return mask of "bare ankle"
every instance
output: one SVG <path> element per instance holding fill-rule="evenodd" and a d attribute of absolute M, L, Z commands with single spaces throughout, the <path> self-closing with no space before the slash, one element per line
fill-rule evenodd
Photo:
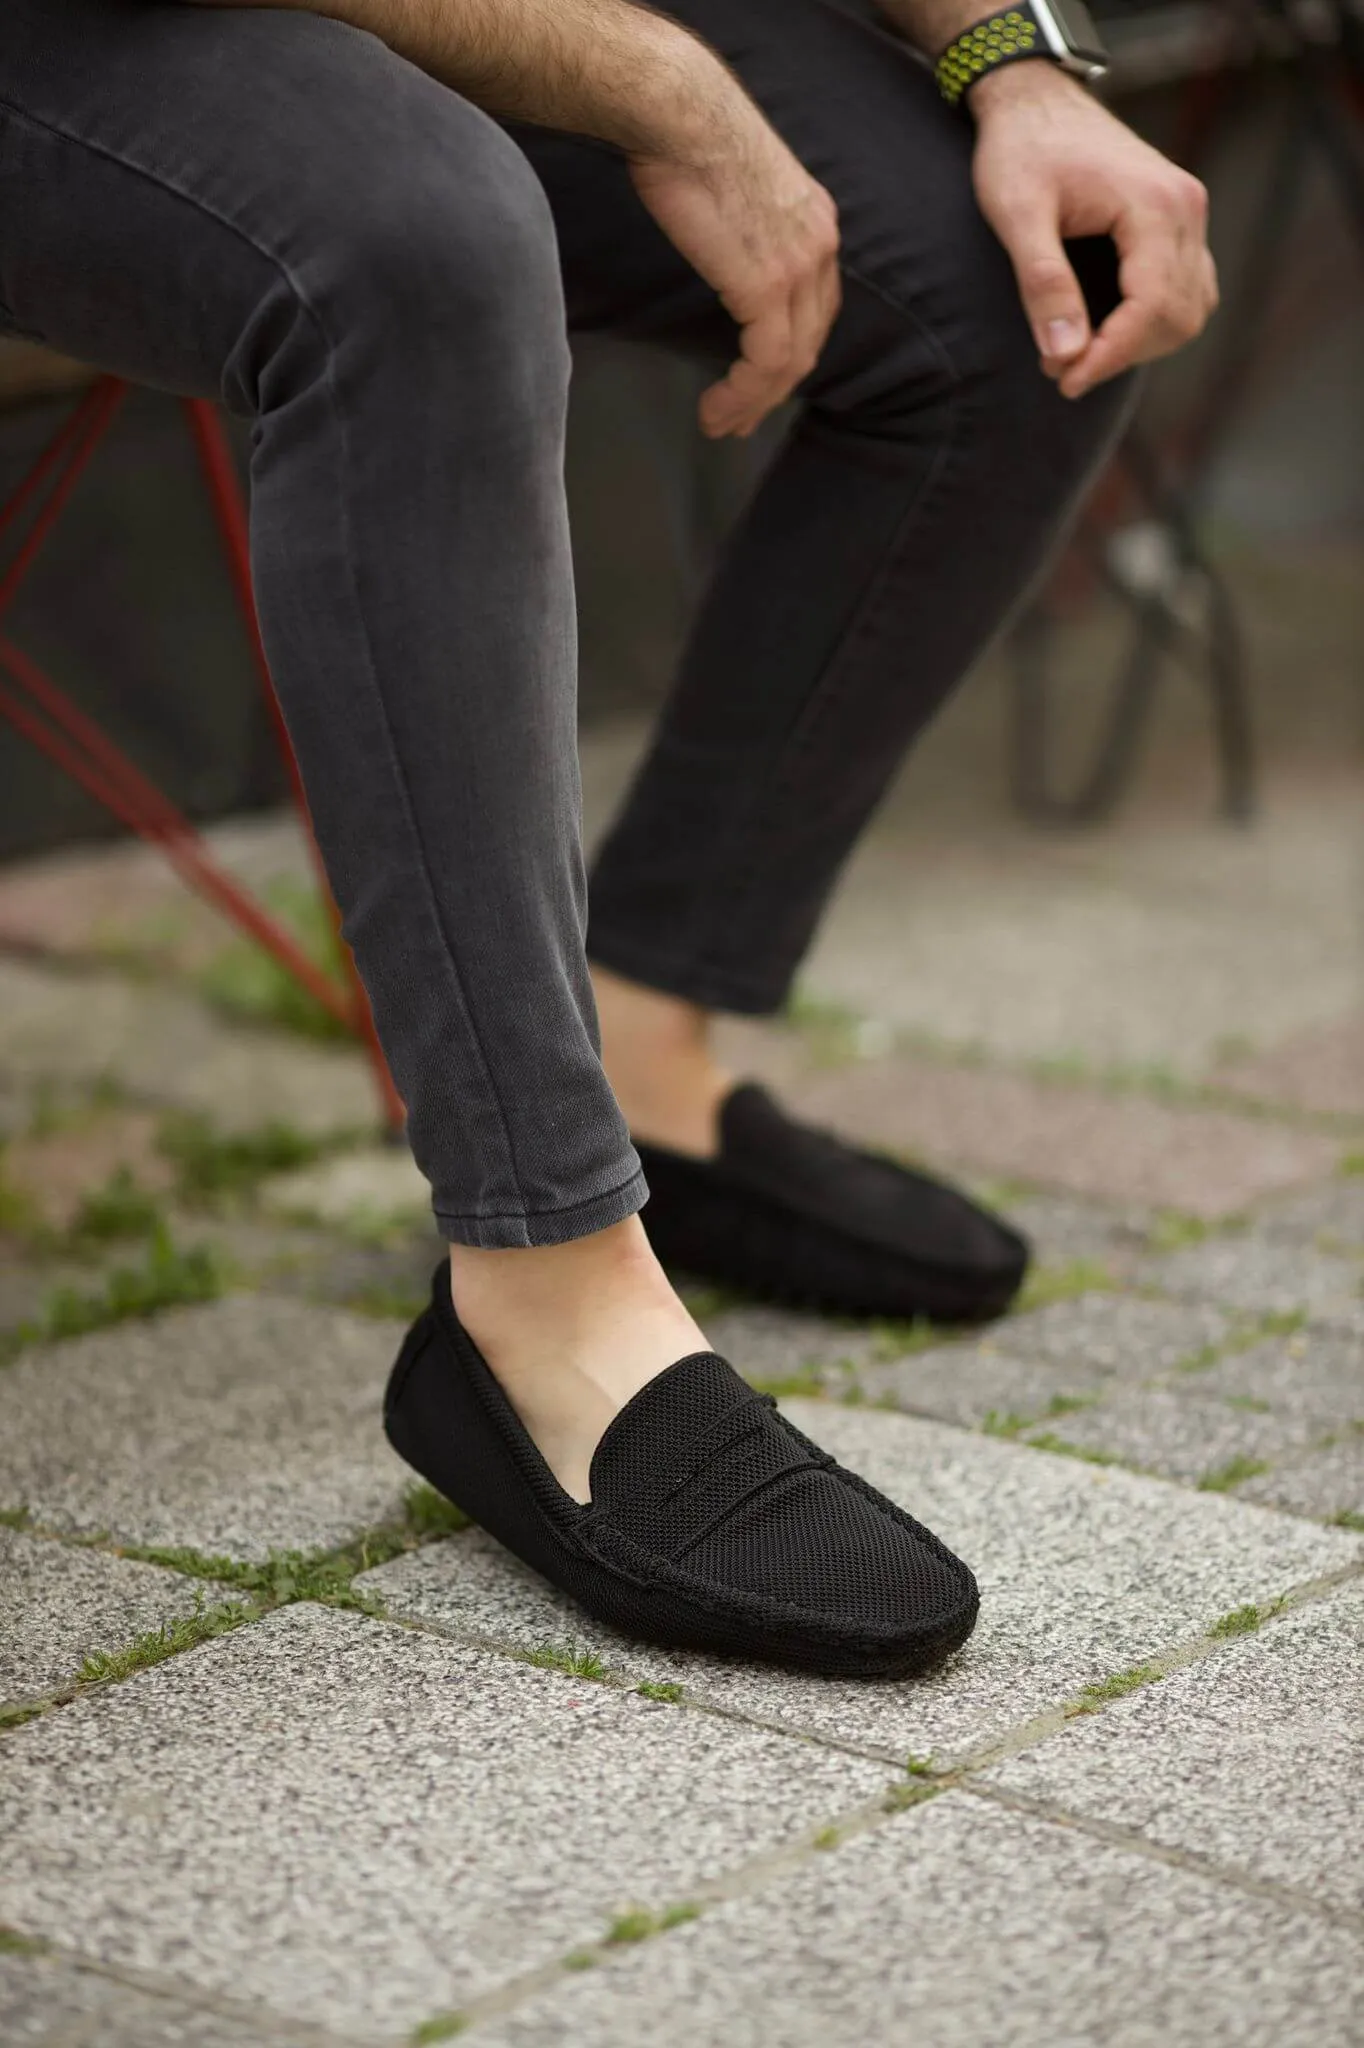
<path fill-rule="evenodd" d="M 699 1007 L 595 967 L 592 971 L 602 1032 L 603 1064 L 632 1132 L 637 1138 L 698 1157 L 711 1157 L 719 1148 L 719 1109 L 733 1079 L 715 1060 L 710 1049 L 710 1014 Z"/>

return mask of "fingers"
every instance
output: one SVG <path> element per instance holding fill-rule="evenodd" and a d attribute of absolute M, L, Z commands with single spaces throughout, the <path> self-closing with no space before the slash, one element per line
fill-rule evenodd
<path fill-rule="evenodd" d="M 713 437 L 728 435 L 746 438 L 799 387 L 815 368 L 841 303 L 841 282 L 837 261 L 837 221 L 831 204 L 821 192 L 820 216 L 781 278 L 772 285 L 758 306 L 729 307 L 741 319 L 740 354 L 725 377 L 704 392 L 698 410 L 703 431 Z"/>
<path fill-rule="evenodd" d="M 1059 382 L 1064 395 L 1074 398 L 1130 368 L 1172 352 L 1198 335 L 1218 303 L 1216 271 L 1205 241 L 1206 193 L 1198 181 L 1167 166 L 1169 173 L 1160 190 L 1121 216 L 1112 229 L 1120 254 L 1119 282 L 1124 298 L 1083 353 L 1066 368 Z"/>
<path fill-rule="evenodd" d="M 1044 369 L 1054 377 L 1082 354 L 1092 338 L 1084 296 L 1061 241 L 1055 212 L 1016 204 L 996 209 L 995 226 L 1014 267 L 1020 294 Z"/>

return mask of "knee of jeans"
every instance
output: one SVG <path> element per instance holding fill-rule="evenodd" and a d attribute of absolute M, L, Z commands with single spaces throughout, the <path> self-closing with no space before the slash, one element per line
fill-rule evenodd
<path fill-rule="evenodd" d="M 251 355 L 258 379 L 253 409 L 264 409 L 306 377 L 327 373 L 351 382 L 376 379 L 392 394 L 430 403 L 448 389 L 477 390 L 487 401 L 559 402 L 568 380 L 568 350 L 555 231 L 545 194 L 522 154 L 491 120 L 450 93 L 434 118 L 426 100 L 399 154 L 382 128 L 369 155 L 360 135 L 342 175 L 321 179 L 288 202 L 278 273 L 253 328 Z"/>

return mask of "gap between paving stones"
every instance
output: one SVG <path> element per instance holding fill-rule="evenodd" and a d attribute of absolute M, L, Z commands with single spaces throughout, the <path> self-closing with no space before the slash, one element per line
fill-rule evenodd
<path fill-rule="evenodd" d="M 1364 1915 L 1325 1904 L 1293 1887 L 1150 1841 L 1138 1832 L 1072 1813 L 1064 1807 L 976 1783 L 977 1772 L 1063 1732 L 1075 1715 L 1103 1713 L 1107 1699 L 1080 1697 L 1028 1721 L 975 1752 L 949 1771 L 934 1773 L 930 1762 L 912 1759 L 904 1779 L 894 1781 L 880 1800 L 858 1804 L 778 1849 L 765 1851 L 696 1888 L 688 1899 L 639 1916 L 639 1931 L 626 1934 L 610 1930 L 600 1939 L 510 1980 L 453 2014 L 435 2015 L 408 2038 L 416 2044 L 461 2036 L 484 2021 L 503 2016 L 560 1981 L 564 1972 L 594 1967 L 627 1943 L 658 1938 L 716 1905 L 752 1895 L 803 1867 L 811 1857 L 878 1829 L 951 1790 L 1024 1814 L 1029 1814 L 1167 1866 L 1185 1869 L 1214 1884 L 1310 1912 L 1341 1926 L 1364 1929 Z M 1200 1637 L 1154 1657 L 1141 1667 L 1141 1684 L 1153 1684 L 1176 1671 L 1212 1656 L 1236 1635 L 1271 1624 L 1278 1617 L 1329 1595 L 1364 1574 L 1363 1563 L 1299 1585 L 1235 1629 L 1216 1624 Z M 800 1735 L 755 1716 L 686 1699 L 676 1705 L 874 1760 L 883 1760 L 878 1752 L 813 1734 Z M 425 1623 L 416 1625 L 454 1640 L 469 1640 Z M 501 1646 L 479 1638 L 478 1647 L 508 1654 Z M 605 1672 L 601 1681 L 636 1690 Z"/>
<path fill-rule="evenodd" d="M 509 2010 L 558 1981 L 564 1969 L 589 1967 L 626 1943 L 659 1936 L 713 1904 L 752 1893 L 799 1868 L 810 1856 L 885 1824 L 905 1811 L 956 1788 L 1029 1812 L 1030 1802 L 974 1785 L 976 1772 L 1062 1732 L 1077 1714 L 1101 1713 L 1110 1700 L 1214 1654 L 1232 1637 L 1272 1623 L 1276 1616 L 1329 1595 L 1364 1572 L 1364 1562 L 1296 1586 L 1267 1606 L 1245 1606 L 1193 1639 L 1154 1656 L 1133 1671 L 1096 1684 L 972 1752 L 950 1770 L 935 1774 L 930 1761 L 893 1759 L 862 1745 L 768 1723 L 763 1717 L 670 1694 L 652 1696 L 682 1709 L 768 1729 L 789 1739 L 899 1767 L 904 1772 L 879 1799 L 842 1812 L 781 1849 L 767 1851 L 697 1888 L 692 1898 L 618 1920 L 598 1942 L 505 1983 L 451 2019 L 449 2034 L 439 2016 L 412 2039 L 436 2040 Z M 1292 1891 L 1145 1841 L 1143 1837 L 1037 1802 L 1038 1815 L 1167 1863 L 1181 1864 L 1227 1886 L 1290 1901 L 1339 1920 L 1341 1916 Z M 397 1550 L 417 1547 L 409 1532 L 404 1540 L 394 1531 L 366 1532 L 324 1558 L 296 1561 L 296 1567 L 336 1571 L 338 1598 L 288 1587 L 282 1598 L 242 1616 L 233 1626 L 249 1626 L 279 1605 L 310 1599 L 359 1607 L 362 1617 L 378 1618 L 378 1605 L 346 1597 L 349 1576 L 365 1562 L 367 1543 L 397 1544 Z M 422 1621 L 399 1621 L 399 1626 L 535 1664 L 573 1668 L 569 1653 L 529 1652 Z M 197 1578 L 225 1563 L 189 1552 L 148 1554 L 146 1547 L 103 1546 L 119 1554 L 132 1555 Z M 588 1672 L 579 1667 L 574 1675 L 635 1693 L 642 1689 L 608 1671 Z M 270 1566 L 229 1568 L 265 1577 Z M 36 1711 L 66 1703 L 55 1697 Z M 71 1539 L 52 1533 L 48 1540 L 70 1543 Z M 169 1654 L 185 1654 L 193 1643 Z"/>
<path fill-rule="evenodd" d="M 176 2006 L 250 2026 L 262 2048 L 277 2040 L 283 2048 L 374 2048 L 374 2036 L 353 2035 L 280 2014 L 271 2008 L 204 1989 L 188 1980 L 170 1979 L 157 1973 L 104 1962 L 45 1938 L 28 1938 L 0 1924 L 0 1959 L 7 1953 L 51 1961 L 81 1975 L 94 1977 Z"/>
<path fill-rule="evenodd" d="M 404 1521 L 365 1530 L 331 1551 L 315 1553 L 276 1552 L 262 1563 L 247 1563 L 190 1549 L 116 1543 L 103 1534 L 78 1536 L 33 1525 L 24 1510 L 0 1510 L 0 1522 L 32 1538 L 145 1564 L 225 1593 L 234 1590 L 256 1595 L 249 1605 L 221 1600 L 86 1662 L 68 1683 L 46 1694 L 0 1702 L 0 1733 L 64 1706 L 100 1685 L 125 1682 L 140 1670 L 191 1651 L 214 1637 L 253 1625 L 284 1606 L 311 1602 L 385 1619 L 382 1601 L 375 1595 L 355 1591 L 351 1582 L 357 1576 L 427 1543 L 448 1540 L 469 1526 L 466 1516 L 422 1482 L 406 1491 Z M 87 1671 L 93 1662 L 106 1667 Z"/>

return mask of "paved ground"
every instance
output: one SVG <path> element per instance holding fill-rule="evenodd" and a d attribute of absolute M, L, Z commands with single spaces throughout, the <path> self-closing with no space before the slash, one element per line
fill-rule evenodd
<path fill-rule="evenodd" d="M 274 991 L 134 858 L 66 861 L 0 883 L 0 1673 L 0 2031 L 5 2043 L 274 2048 L 474 2038 L 496 2048 L 618 2048 L 656 2034 L 704 2048 L 996 2048 L 1364 2042 L 1364 1754 L 1364 1010 L 1353 886 L 1360 779 L 1340 766 L 1280 776 L 1261 832 L 1236 842 L 1171 788 L 1095 839 L 1042 841 L 993 813 L 962 835 L 950 776 L 907 783 L 853 873 L 790 1026 L 734 1029 L 734 1056 L 824 1117 L 990 1185 L 1036 1235 L 1040 1264 L 1020 1311 L 983 1334 L 852 1327 L 698 1294 L 714 1340 L 821 1440 L 939 1530 L 979 1570 L 982 1622 L 950 1669 L 921 1685 L 837 1685 L 641 1649 L 586 1622 L 404 1473 L 376 1426 L 384 1374 L 434 1255 L 411 1162 L 373 1142 L 373 1101 L 354 1053 L 289 1028 Z M 290 833 L 267 823 L 221 835 L 243 872 L 299 874 Z M 637 741 L 625 730 L 588 749 L 589 802 L 598 813 Z"/>

